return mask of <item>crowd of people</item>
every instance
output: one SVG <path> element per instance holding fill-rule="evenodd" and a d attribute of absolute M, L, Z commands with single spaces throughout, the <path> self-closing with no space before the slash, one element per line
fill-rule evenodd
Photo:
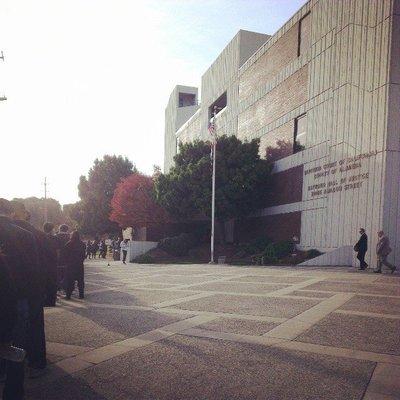
<path fill-rule="evenodd" d="M 84 299 L 84 270 L 83 263 L 86 256 L 86 247 L 77 231 L 69 233 L 69 227 L 65 225 L 60 226 L 57 233 L 54 233 L 54 225 L 49 222 L 45 223 L 42 230 L 37 229 L 29 223 L 30 216 L 27 211 L 14 208 L 13 203 L 0 198 L 0 375 L 4 381 L 3 400 L 23 400 L 25 367 L 23 360 L 26 354 L 28 376 L 35 378 L 46 372 L 46 346 L 44 324 L 44 306 L 56 306 L 57 290 L 63 289 L 68 300 L 71 296 L 77 281 L 79 297 Z"/>
<path fill-rule="evenodd" d="M 122 261 L 125 265 L 130 241 L 117 238 L 110 240 L 96 239 L 83 242 L 78 231 L 69 232 L 69 226 L 62 224 L 55 233 L 55 226 L 50 222 L 45 223 L 42 230 L 36 228 L 29 222 L 30 214 L 22 207 L 16 207 L 15 203 L 0 198 L 0 380 L 4 380 L 3 400 L 23 400 L 24 392 L 25 360 L 27 365 L 28 376 L 34 378 L 45 374 L 47 365 L 44 320 L 44 307 L 55 307 L 58 293 L 64 291 L 66 299 L 70 299 L 77 283 L 79 298 L 84 299 L 84 259 L 106 258 L 109 251 L 112 251 L 114 260 L 120 260 L 122 251 Z"/>
<path fill-rule="evenodd" d="M 85 242 L 86 250 L 86 259 L 95 259 L 97 258 L 102 259 L 106 259 L 108 254 L 112 253 L 112 256 L 115 261 L 120 259 L 121 249 L 123 254 L 126 246 L 127 240 L 123 240 L 117 237 L 113 239 L 102 239 L 100 240 L 96 238 L 93 240 L 88 240 Z M 125 259 L 122 261 L 125 262 L 126 258 L 126 253 L 125 255 Z"/>

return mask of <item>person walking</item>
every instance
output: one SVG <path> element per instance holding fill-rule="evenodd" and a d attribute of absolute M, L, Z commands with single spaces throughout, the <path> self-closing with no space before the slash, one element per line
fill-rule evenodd
<path fill-rule="evenodd" d="M 357 243 L 355 244 L 354 249 L 357 253 L 357 259 L 359 260 L 360 264 L 359 270 L 365 270 L 368 266 L 368 265 L 365 261 L 365 255 L 368 249 L 368 238 L 366 234 L 365 229 L 361 228 L 360 228 L 359 232 L 361 236 L 360 237 Z"/>
<path fill-rule="evenodd" d="M 382 230 L 378 232 L 378 242 L 376 247 L 377 261 L 377 268 L 373 271 L 376 273 L 381 273 L 382 271 L 382 265 L 386 266 L 390 269 L 392 274 L 396 269 L 396 267 L 387 261 L 387 256 L 391 253 L 392 249 L 390 247 L 390 243 L 388 238 L 384 233 Z"/>
<path fill-rule="evenodd" d="M 123 264 L 126 264 L 127 253 L 129 248 L 129 241 L 128 239 L 124 239 L 121 243 L 120 246 L 122 253 L 123 258 L 122 260 Z"/>
<path fill-rule="evenodd" d="M 66 269 L 66 282 L 65 284 L 66 298 L 70 299 L 75 287 L 75 281 L 79 282 L 78 283 L 79 298 L 82 299 L 84 298 L 84 270 L 85 248 L 85 244 L 81 241 L 80 236 L 78 231 L 72 232 L 70 241 L 66 244 L 64 249 L 65 253 Z"/>

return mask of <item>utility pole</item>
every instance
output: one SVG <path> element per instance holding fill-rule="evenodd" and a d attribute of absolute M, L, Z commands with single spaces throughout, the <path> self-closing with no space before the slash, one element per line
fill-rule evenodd
<path fill-rule="evenodd" d="M 45 177 L 44 180 L 44 222 L 47 222 L 48 218 L 47 200 L 47 177 Z"/>

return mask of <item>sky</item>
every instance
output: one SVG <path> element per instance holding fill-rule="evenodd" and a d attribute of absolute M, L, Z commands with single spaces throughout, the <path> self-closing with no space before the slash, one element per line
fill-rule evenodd
<path fill-rule="evenodd" d="M 5 95 L 8 100 L 0 102 L 0 197 L 44 197 L 44 177 L 48 182 L 48 195 L 64 204 L 78 201 L 77 185 L 80 175 L 86 175 L 96 158 L 101 158 L 105 153 L 127 156 L 141 172 L 151 174 L 154 165 L 163 166 L 164 128 L 164 112 L 170 94 L 176 84 L 199 86 L 202 75 L 240 28 L 272 35 L 304 4 L 306 0 L 0 0 L 0 50 L 4 52 L 5 62 L 0 61 L 0 96 Z"/>

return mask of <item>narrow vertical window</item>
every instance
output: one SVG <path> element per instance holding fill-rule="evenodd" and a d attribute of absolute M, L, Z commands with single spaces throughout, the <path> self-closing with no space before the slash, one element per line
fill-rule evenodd
<path fill-rule="evenodd" d="M 298 27 L 298 48 L 297 55 L 300 56 L 306 52 L 310 46 L 311 44 L 311 14 L 309 13 L 300 19 Z"/>
<path fill-rule="evenodd" d="M 304 114 L 295 119 L 294 126 L 294 134 L 293 149 L 293 153 L 296 153 L 301 151 L 305 149 L 306 147 L 307 124 L 307 116 L 308 115 Z"/>

